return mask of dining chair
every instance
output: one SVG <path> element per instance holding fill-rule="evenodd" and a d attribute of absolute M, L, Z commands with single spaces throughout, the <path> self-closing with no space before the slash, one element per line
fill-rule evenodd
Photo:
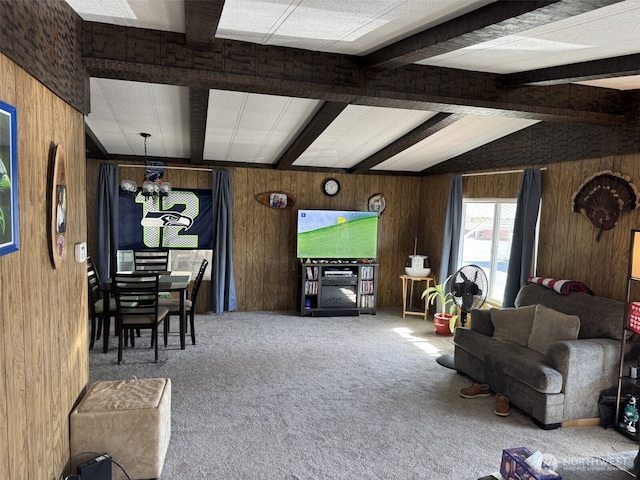
<path fill-rule="evenodd" d="M 151 329 L 151 346 L 154 347 L 155 360 L 156 364 L 158 360 L 158 326 L 165 321 L 169 313 L 169 308 L 159 305 L 158 300 L 159 276 L 157 272 L 148 273 L 140 272 L 115 274 L 112 286 L 117 305 L 116 312 L 116 328 L 118 336 L 118 364 L 122 362 L 123 344 L 127 332 L 134 330 Z"/>
<path fill-rule="evenodd" d="M 145 250 L 136 250 L 133 252 L 134 256 L 134 267 L 135 271 L 151 271 L 162 272 L 170 270 L 169 267 L 169 250 L 163 249 L 149 249 Z"/>
<path fill-rule="evenodd" d="M 197 275 L 195 279 L 188 299 L 186 299 L 184 304 L 185 306 L 186 312 L 189 317 L 190 328 L 192 343 L 194 346 L 196 343 L 195 336 L 194 321 L 197 297 L 205 271 L 209 262 L 205 259 L 203 259 Z M 173 298 L 169 299 L 161 298 L 159 304 L 168 308 L 169 310 L 169 315 L 165 322 L 165 343 L 169 329 L 171 315 L 180 315 L 180 300 Z"/>
<path fill-rule="evenodd" d="M 98 272 L 92 257 L 87 256 L 87 272 L 89 300 L 89 317 L 91 322 L 90 341 L 90 350 L 94 347 L 95 341 L 99 339 L 101 335 L 103 326 L 104 303 L 104 297 L 101 288 L 102 283 Z M 116 305 L 115 299 L 110 298 L 109 305 L 109 311 L 115 315 Z M 105 331 L 104 333 L 108 338 L 109 332 Z"/>

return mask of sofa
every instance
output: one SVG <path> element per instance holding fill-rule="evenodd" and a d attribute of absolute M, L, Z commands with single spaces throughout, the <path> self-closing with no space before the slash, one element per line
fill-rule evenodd
<path fill-rule="evenodd" d="M 511 404 L 531 416 L 536 424 L 545 429 L 557 428 L 564 422 L 581 419 L 597 418 L 599 414 L 598 404 L 600 392 L 617 384 L 624 312 L 624 302 L 575 292 L 562 295 L 547 287 L 532 283 L 522 286 L 515 301 L 516 308 L 499 309 L 495 308 L 472 310 L 469 328 L 457 328 L 454 337 L 454 365 L 458 373 L 466 375 L 479 383 L 489 384 L 492 391 L 508 396 Z M 638 343 L 629 341 L 626 356 L 637 363 Z"/>

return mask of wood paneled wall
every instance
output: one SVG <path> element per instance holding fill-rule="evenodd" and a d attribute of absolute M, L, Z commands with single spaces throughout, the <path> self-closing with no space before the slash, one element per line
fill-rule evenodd
<path fill-rule="evenodd" d="M 596 241 L 597 231 L 584 216 L 572 211 L 572 199 L 574 194 L 588 177 L 603 170 L 610 170 L 627 175 L 636 186 L 640 186 L 640 153 L 544 165 L 548 169 L 542 172 L 542 206 L 540 216 L 540 235 L 537 268 L 537 275 L 581 281 L 589 285 L 596 295 L 622 300 L 625 299 L 629 238 L 631 228 L 640 228 L 640 209 L 623 213 L 616 227 L 603 233 L 600 241 Z M 439 269 L 439 253 L 442 248 L 442 230 L 451 175 L 442 175 L 423 178 L 424 203 L 433 205 L 441 214 L 428 218 L 422 232 L 427 250 Z M 491 197 L 496 198 L 517 198 L 522 174 L 496 174 L 498 175 L 464 177 L 463 181 L 465 198 Z"/>
<path fill-rule="evenodd" d="M 356 175 L 335 175 L 343 186 L 338 197 L 330 198 L 323 195 L 320 188 L 325 173 L 282 171 L 245 168 L 230 168 L 233 196 L 234 272 L 240 310 L 292 310 L 296 308 L 297 262 L 295 255 L 296 209 L 348 209 L 365 210 L 368 197 L 375 193 L 385 193 L 387 208 L 380 218 L 378 260 L 380 264 L 379 306 L 401 306 L 401 291 L 398 276 L 404 273 L 404 260 L 412 251 L 417 236 L 417 253 L 430 256 L 434 274 L 439 273 L 445 210 L 452 175 L 442 175 L 419 178 L 411 177 Z M 586 178 L 601 170 L 612 170 L 629 176 L 640 186 L 640 154 L 544 165 L 542 176 L 542 203 L 537 275 L 584 281 L 598 295 L 624 300 L 629 230 L 640 226 L 640 210 L 624 213 L 616 227 L 603 233 L 600 243 L 595 241 L 596 231 L 585 217 L 571 211 L 572 196 Z M 464 198 L 517 198 L 522 175 L 511 173 L 463 177 Z M 209 188 L 211 173 L 183 170 L 167 170 L 167 178 L 174 186 L 184 188 Z M 272 191 L 288 191 L 298 196 L 295 209 L 275 210 L 260 205 L 254 198 L 255 194 Z M 89 161 L 87 183 L 96 183 L 99 162 Z M 142 169 L 121 168 L 121 177 L 142 178 Z M 89 198 L 89 211 L 95 203 L 95 198 Z M 202 297 L 208 297 L 206 285 L 201 292 Z M 90 240 L 95 237 L 89 224 Z M 414 292 L 416 300 L 420 292 Z"/>
<path fill-rule="evenodd" d="M 379 221 L 378 260 L 380 267 L 380 282 L 378 288 L 378 306 L 401 305 L 401 291 L 399 275 L 403 274 L 406 256 L 413 251 L 419 220 L 423 211 L 420 207 L 420 178 L 414 177 L 334 174 L 342 186 L 341 193 L 332 199 L 321 192 L 321 181 L 328 176 L 324 173 L 281 171 L 247 168 L 229 168 L 233 200 L 233 237 L 234 269 L 239 311 L 294 310 L 296 306 L 297 282 L 296 235 L 297 209 L 366 210 L 368 198 L 377 192 L 385 195 L 387 206 Z M 167 169 L 165 179 L 178 188 L 211 188 L 211 173 L 189 170 Z M 283 191 L 296 195 L 296 208 L 277 210 L 262 206 L 255 198 L 256 193 Z M 99 161 L 88 160 L 87 172 L 89 218 L 94 219 L 95 198 L 93 192 L 98 179 Z M 143 169 L 120 167 L 120 178 L 132 178 L 141 183 L 143 176 Z M 95 225 L 89 224 L 90 252 L 95 252 Z M 198 304 L 208 295 L 208 284 L 203 284 Z"/>
<path fill-rule="evenodd" d="M 84 118 L 5 56 L 0 53 L 0 99 L 16 107 L 18 128 L 19 209 L 20 251 L 0 257 L 0 465 L 0 478 L 55 479 L 69 457 L 69 412 L 88 380 L 88 349 L 86 264 L 73 262 L 73 244 L 86 240 L 85 159 L 84 144 Z M 49 251 L 48 218 L 46 195 L 48 191 L 48 161 L 52 142 L 61 144 L 65 150 L 68 188 L 67 240 L 70 252 L 58 270 L 53 269 Z"/>

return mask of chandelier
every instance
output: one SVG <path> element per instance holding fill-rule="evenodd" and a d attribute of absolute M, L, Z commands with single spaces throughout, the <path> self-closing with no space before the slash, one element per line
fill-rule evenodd
<path fill-rule="evenodd" d="M 160 197 L 165 197 L 172 189 L 172 188 L 169 182 L 162 182 L 161 178 L 162 173 L 154 170 L 148 159 L 147 152 L 147 139 L 152 135 L 148 133 L 139 133 L 144 139 L 144 154 L 146 171 L 145 174 L 145 179 L 141 188 L 141 194 L 147 199 L 154 199 Z M 128 193 L 130 195 L 135 197 L 138 191 L 138 186 L 136 181 L 126 179 L 121 182 L 121 189 Z"/>

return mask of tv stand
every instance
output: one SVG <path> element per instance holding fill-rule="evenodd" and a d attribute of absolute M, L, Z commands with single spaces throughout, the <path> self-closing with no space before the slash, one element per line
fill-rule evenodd
<path fill-rule="evenodd" d="M 299 277 L 298 308 L 301 316 L 356 316 L 362 313 L 367 314 L 376 314 L 378 264 L 355 262 L 347 260 L 331 262 L 305 262 L 300 264 Z"/>

